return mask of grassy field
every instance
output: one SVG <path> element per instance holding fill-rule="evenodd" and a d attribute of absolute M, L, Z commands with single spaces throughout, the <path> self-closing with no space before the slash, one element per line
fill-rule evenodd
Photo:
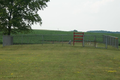
<path fill-rule="evenodd" d="M 47 44 L 43 45 L 17 45 L 2 47 L 2 45 L 0 45 L 0 80 L 120 80 L 120 50 L 113 48 L 104 49 L 89 47 L 84 47 L 77 45 L 73 46 L 67 45 L 51 44 Z"/>
<path fill-rule="evenodd" d="M 74 33 L 71 31 L 61 31 L 47 30 L 34 30 L 30 33 L 28 34 L 51 34 L 49 35 L 54 34 L 68 34 L 72 35 Z M 120 37 L 120 34 L 114 33 L 97 33 L 85 32 L 85 35 L 109 35 L 113 36 Z"/>

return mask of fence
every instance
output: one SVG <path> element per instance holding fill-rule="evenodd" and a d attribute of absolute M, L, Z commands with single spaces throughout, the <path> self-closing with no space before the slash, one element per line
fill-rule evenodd
<path fill-rule="evenodd" d="M 72 41 L 73 36 L 69 35 L 15 35 L 12 37 L 14 37 L 13 41 L 14 39 L 13 43 L 16 44 L 55 44 L 59 43 L 63 44 L 68 43 L 71 39 L 71 43 Z"/>
<path fill-rule="evenodd" d="M 113 46 L 111 47 L 119 48 L 119 41 L 118 37 L 116 37 L 105 35 L 84 35 L 84 46 L 92 46 L 102 48 L 103 47 L 104 48 L 108 48 L 108 45 Z"/>
<path fill-rule="evenodd" d="M 118 37 L 111 36 L 103 35 L 103 41 L 105 45 L 106 43 L 106 49 L 108 45 L 112 46 L 116 48 L 120 47 L 119 46 L 119 42 Z"/>
<path fill-rule="evenodd" d="M 53 34 L 55 35 L 13 35 L 13 44 L 63 44 L 61 45 L 66 44 L 71 44 L 72 46 L 73 40 L 74 42 L 73 35 L 64 34 L 66 35 L 61 34 L 63 35 L 59 34 L 61 35 L 55 34 L 57 35 Z M 100 47 L 105 48 L 109 47 L 107 46 L 110 45 L 114 47 L 118 48 L 119 44 L 118 46 L 119 42 L 118 44 L 118 39 L 119 38 L 110 36 L 102 35 L 84 35 L 83 40 L 84 38 L 83 42 L 84 40 L 84 44 L 83 46 L 96 47 Z M 82 44 L 78 42 L 74 45 L 80 45 L 82 46 Z M 1 42 L 2 44 L 2 38 L 0 38 Z"/>
<path fill-rule="evenodd" d="M 84 35 L 84 46 L 89 46 L 100 47 L 104 47 L 103 42 L 103 40 L 102 37 L 103 39 L 102 35 Z"/>

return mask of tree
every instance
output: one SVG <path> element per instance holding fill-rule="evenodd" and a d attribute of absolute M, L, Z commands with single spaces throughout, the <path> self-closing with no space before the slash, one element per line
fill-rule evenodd
<path fill-rule="evenodd" d="M 8 35 L 10 35 L 12 33 L 23 32 L 27 32 L 31 30 L 31 25 L 35 24 L 33 23 L 38 23 L 42 24 L 42 20 L 38 13 L 39 10 L 42 10 L 47 7 L 47 4 L 46 3 L 50 1 L 48 0 L 0 0 L 0 30 L 3 34 Z"/>
<path fill-rule="evenodd" d="M 79 32 L 77 30 L 73 30 L 73 32 Z"/>

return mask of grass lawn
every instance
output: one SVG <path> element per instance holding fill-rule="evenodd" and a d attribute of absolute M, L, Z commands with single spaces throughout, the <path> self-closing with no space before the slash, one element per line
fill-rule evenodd
<path fill-rule="evenodd" d="M 0 47 L 0 80 L 120 80 L 120 50 L 113 48 L 103 49 L 91 47 L 84 47 L 77 45 L 73 46 L 67 45 L 51 44 L 45 44 L 43 45 L 16 45 L 4 47 L 3 48 L 1 44 Z"/>

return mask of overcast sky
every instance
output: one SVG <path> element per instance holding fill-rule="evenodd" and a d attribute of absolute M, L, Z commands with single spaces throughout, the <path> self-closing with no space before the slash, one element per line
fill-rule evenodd
<path fill-rule="evenodd" d="M 48 7 L 43 10 L 44 11 L 39 11 L 39 15 L 41 16 L 43 24 L 41 25 L 43 26 L 37 25 L 35 25 L 31 28 L 36 29 L 54 30 L 57 30 L 69 31 L 74 30 L 82 31 L 95 30 L 99 30 L 116 31 L 120 31 L 120 0 L 50 0 L 49 4 L 48 2 Z"/>

